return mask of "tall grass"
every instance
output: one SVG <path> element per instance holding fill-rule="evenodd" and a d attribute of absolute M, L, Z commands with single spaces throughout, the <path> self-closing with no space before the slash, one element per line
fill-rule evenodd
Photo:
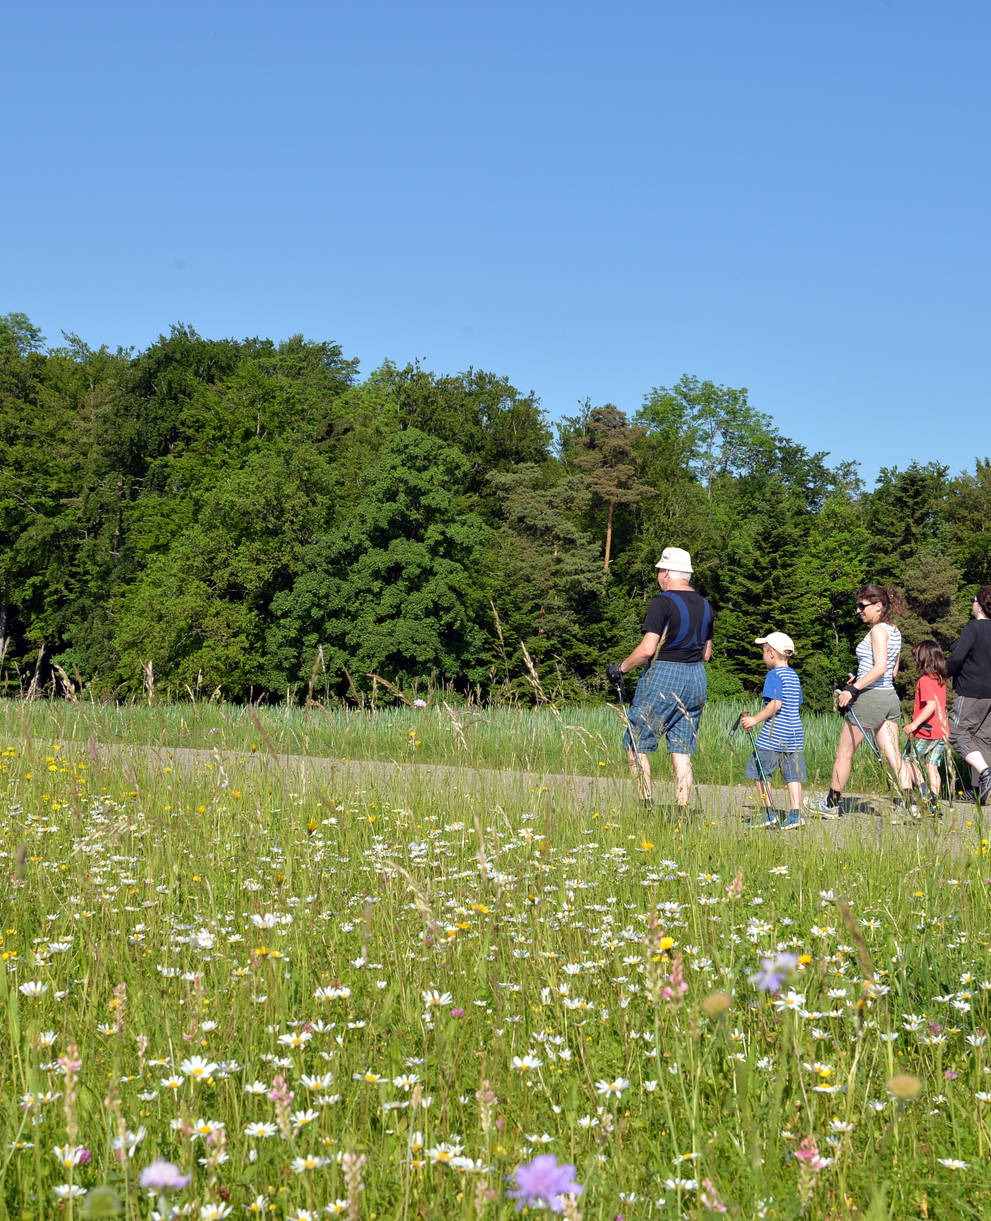
<path fill-rule="evenodd" d="M 991 1206 L 988 1058 L 988 863 L 979 825 L 926 823 L 919 831 L 849 818 L 838 841 L 826 824 L 774 836 L 747 831 L 713 804 L 688 826 L 643 820 L 623 786 L 588 787 L 577 775 L 446 773 L 411 768 L 346 771 L 272 758 L 260 766 L 217 708 L 185 716 L 241 757 L 103 750 L 92 709 L 60 721 L 53 705 L 14 719 L 0 763 L 0 848 L 5 866 L 2 968 L 0 1218 L 99 1215 L 149 1217 L 160 1202 L 137 1182 L 157 1155 L 192 1177 L 170 1200 L 188 1215 L 459 1217 L 514 1215 L 506 1184 L 518 1167 L 543 1151 L 574 1165 L 584 1193 L 565 1207 L 586 1218 L 704 1216 L 721 1204 L 737 1217 L 984 1217 Z M 545 718 L 505 719 L 500 750 L 540 752 Z M 793 952 L 774 994 L 751 981 L 762 961 Z M 418 721 L 396 717 L 387 735 L 444 723 L 435 709 Z M 118 738 L 136 737 L 121 717 Z"/>
<path fill-rule="evenodd" d="M 389 709 L 316 708 L 235 706 L 212 702 L 116 706 L 83 701 L 77 703 L 0 701 L 0 731 L 7 740 L 28 737 L 61 740 L 68 744 L 123 743 L 242 752 L 270 751 L 275 754 L 362 760 L 402 761 L 577 775 L 626 776 L 626 763 L 620 741 L 626 725 L 617 704 L 560 708 L 454 707 L 443 701 L 421 708 L 400 705 Z M 694 768 L 700 783 L 731 785 L 742 783 L 750 746 L 745 732 L 728 733 L 743 705 L 712 701 L 705 710 Z M 807 714 L 804 719 L 810 787 L 828 785 L 841 722 L 837 716 Z M 886 782 L 875 760 L 864 747 L 855 758 L 849 789 L 862 792 L 883 791 Z M 661 761 L 658 774 L 665 774 L 666 763 Z"/>

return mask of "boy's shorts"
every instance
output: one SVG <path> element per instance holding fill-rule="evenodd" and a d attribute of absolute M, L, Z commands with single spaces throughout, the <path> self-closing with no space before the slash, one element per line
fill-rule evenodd
<path fill-rule="evenodd" d="M 931 764 L 938 767 L 942 764 L 945 752 L 945 740 L 940 738 L 931 739 L 913 738 L 906 745 L 903 752 L 904 758 L 913 760 L 917 763 L 927 765 Z"/>
<path fill-rule="evenodd" d="M 786 751 L 763 747 L 757 747 L 757 753 L 766 778 L 770 780 L 779 768 L 785 781 L 789 783 L 804 783 L 807 779 L 807 771 L 803 751 Z M 751 779 L 760 779 L 756 758 L 752 753 L 746 764 L 746 776 Z"/>

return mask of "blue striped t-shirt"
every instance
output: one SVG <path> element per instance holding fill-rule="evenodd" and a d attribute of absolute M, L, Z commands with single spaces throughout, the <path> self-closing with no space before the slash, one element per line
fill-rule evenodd
<path fill-rule="evenodd" d="M 792 667 L 782 666 L 768 670 L 762 693 L 766 703 L 775 699 L 781 701 L 782 707 L 778 713 L 763 723 L 757 742 L 757 746 L 780 751 L 798 751 L 804 748 L 804 732 L 798 709 L 803 701 L 800 680 Z"/>

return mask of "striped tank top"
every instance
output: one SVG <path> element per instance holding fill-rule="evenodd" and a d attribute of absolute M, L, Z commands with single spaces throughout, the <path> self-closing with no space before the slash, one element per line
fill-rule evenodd
<path fill-rule="evenodd" d="M 893 674 L 901 652 L 902 638 L 900 630 L 892 624 L 883 623 L 878 625 L 887 631 L 887 652 L 885 674 L 863 690 L 893 688 Z M 855 649 L 858 662 L 858 671 L 856 677 L 858 681 L 875 666 L 870 635 L 869 632 Z"/>

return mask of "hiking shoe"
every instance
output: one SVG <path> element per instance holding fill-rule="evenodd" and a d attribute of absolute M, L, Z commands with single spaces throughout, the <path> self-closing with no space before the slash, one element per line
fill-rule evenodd
<path fill-rule="evenodd" d="M 982 805 L 988 804 L 991 799 L 991 766 L 980 773 L 978 780 L 979 792 L 979 799 Z"/>
<path fill-rule="evenodd" d="M 840 803 L 834 806 L 829 804 L 827 795 L 815 800 L 809 799 L 806 803 L 806 808 L 809 812 L 817 815 L 826 820 L 836 820 L 842 817 L 842 811 Z"/>
<path fill-rule="evenodd" d="M 752 820 L 747 823 L 748 828 L 778 829 L 782 825 L 774 812 L 768 811 L 765 818 L 761 819 Z"/>
<path fill-rule="evenodd" d="M 785 831 L 795 829 L 805 825 L 805 820 L 798 812 L 790 812 L 781 824 L 781 829 Z"/>

